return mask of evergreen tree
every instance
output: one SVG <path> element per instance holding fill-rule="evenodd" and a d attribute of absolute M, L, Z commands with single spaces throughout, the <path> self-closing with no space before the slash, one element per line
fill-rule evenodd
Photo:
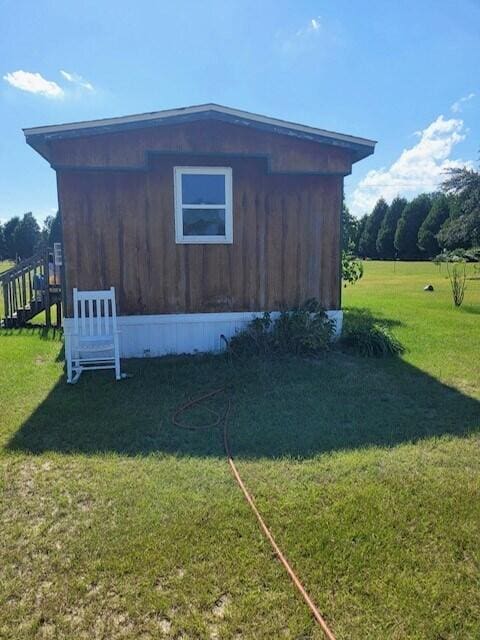
<path fill-rule="evenodd" d="M 376 246 L 376 242 L 380 227 L 388 210 L 388 206 L 384 199 L 380 198 L 366 221 L 362 235 L 359 242 L 359 253 L 362 257 L 377 258 L 378 256 Z"/>
<path fill-rule="evenodd" d="M 3 227 L 3 231 L 5 247 L 5 257 L 13 260 L 16 258 L 17 254 L 15 239 L 16 229 L 20 223 L 20 219 L 17 215 L 6 222 Z"/>
<path fill-rule="evenodd" d="M 395 253 L 394 238 L 398 222 L 402 214 L 404 209 L 408 203 L 405 198 L 396 197 L 390 205 L 380 227 L 376 242 L 376 247 L 378 255 L 381 259 L 392 260 L 395 258 Z"/>
<path fill-rule="evenodd" d="M 396 230 L 394 242 L 398 257 L 404 260 L 412 260 L 421 259 L 423 256 L 417 244 L 418 233 L 431 208 L 431 200 L 430 196 L 426 194 L 422 194 L 413 199 L 404 209 Z"/>
<path fill-rule="evenodd" d="M 6 247 L 4 233 L 3 227 L 0 223 L 0 260 L 4 260 L 7 256 L 6 255 Z"/>
<path fill-rule="evenodd" d="M 23 259 L 27 258 L 33 255 L 41 240 L 40 228 L 36 220 L 31 212 L 27 212 L 23 217 L 15 229 L 14 238 L 16 253 Z"/>
<path fill-rule="evenodd" d="M 359 248 L 360 240 L 364 232 L 365 227 L 369 216 L 365 213 L 358 221 L 355 240 L 353 253 L 358 256 L 360 256 Z"/>
<path fill-rule="evenodd" d="M 434 198 L 432 206 L 427 216 L 421 226 L 418 233 L 418 245 L 420 249 L 424 251 L 428 258 L 435 257 L 440 251 L 440 247 L 437 239 L 437 235 L 440 231 L 441 227 L 448 218 L 450 214 L 450 209 L 447 197 L 443 194 L 439 194 Z"/>

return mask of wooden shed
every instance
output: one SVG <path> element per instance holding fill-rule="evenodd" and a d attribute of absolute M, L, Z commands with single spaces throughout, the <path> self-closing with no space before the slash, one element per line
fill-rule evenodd
<path fill-rule="evenodd" d="M 59 208 L 62 216 L 66 295 L 65 328 L 71 323 L 73 286 L 83 290 L 116 288 L 122 356 L 137 356 L 219 349 L 221 345 L 220 335 L 230 336 L 255 314 L 295 306 L 309 298 L 316 297 L 341 325 L 341 216 L 343 177 L 350 174 L 353 163 L 373 153 L 376 142 L 213 104 L 197 106 L 124 117 L 25 129 L 27 143 L 42 155 L 57 173 Z"/>

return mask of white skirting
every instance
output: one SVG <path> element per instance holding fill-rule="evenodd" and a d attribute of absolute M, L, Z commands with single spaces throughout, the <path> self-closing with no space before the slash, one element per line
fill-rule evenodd
<path fill-rule="evenodd" d="M 225 342 L 219 337 L 223 334 L 227 339 L 246 326 L 254 317 L 262 316 L 262 312 L 227 312 L 222 313 L 173 314 L 155 315 L 117 316 L 117 322 L 120 336 L 120 354 L 122 358 L 141 357 L 153 357 L 174 354 L 219 351 L 225 348 Z M 335 322 L 335 336 L 339 335 L 342 327 L 343 313 L 340 309 L 326 312 Z M 65 335 L 67 340 L 69 331 L 73 326 L 73 318 L 64 318 Z M 279 313 L 271 313 L 274 318 Z"/>

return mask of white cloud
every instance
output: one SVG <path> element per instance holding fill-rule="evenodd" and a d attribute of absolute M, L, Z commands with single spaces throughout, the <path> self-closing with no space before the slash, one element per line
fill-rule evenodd
<path fill-rule="evenodd" d="M 296 32 L 296 36 L 299 37 L 305 36 L 319 31 L 321 27 L 321 20 L 319 16 L 310 19 L 306 27 L 301 28 Z"/>
<path fill-rule="evenodd" d="M 463 108 L 463 104 L 471 100 L 475 97 L 475 93 L 472 92 L 467 95 L 462 97 L 456 101 L 451 105 L 451 111 L 455 113 L 459 113 L 461 112 Z"/>
<path fill-rule="evenodd" d="M 86 80 L 81 76 L 75 73 L 71 73 L 64 70 L 60 70 L 60 74 L 69 82 L 77 85 L 89 91 L 94 91 L 94 88 L 92 84 Z"/>
<path fill-rule="evenodd" d="M 56 82 L 47 80 L 39 73 L 33 73 L 20 70 L 19 70 L 3 75 L 3 79 L 12 86 L 20 90 L 35 94 L 43 95 L 43 96 L 56 99 L 64 97 L 64 91 Z"/>
<path fill-rule="evenodd" d="M 382 196 L 389 203 L 396 195 L 402 195 L 410 198 L 422 192 L 436 191 L 444 177 L 444 172 L 450 167 L 472 166 L 471 162 L 450 159 L 450 155 L 455 145 L 465 139 L 463 120 L 454 118 L 446 119 L 441 115 L 427 127 L 417 133 L 420 139 L 413 147 L 403 150 L 398 159 L 388 168 L 384 168 L 369 171 L 365 177 L 358 183 L 349 200 L 349 207 L 354 215 L 359 216 L 370 212 L 378 199 Z"/>
<path fill-rule="evenodd" d="M 318 49 L 319 43 L 323 44 L 323 48 L 328 50 L 336 44 L 334 35 L 321 18 L 322 17 L 318 16 L 309 19 L 303 26 L 294 31 L 285 32 L 280 30 L 275 35 L 277 47 L 281 53 L 285 54 L 287 58 L 293 58 L 311 52 L 314 48 L 318 54 Z"/>

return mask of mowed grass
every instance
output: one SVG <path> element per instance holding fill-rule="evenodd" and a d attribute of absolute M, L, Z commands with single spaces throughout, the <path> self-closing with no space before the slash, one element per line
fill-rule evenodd
<path fill-rule="evenodd" d="M 12 265 L 13 267 L 13 262 L 9 260 L 0 260 L 0 273 L 1 273 L 11 268 Z"/>
<path fill-rule="evenodd" d="M 404 360 L 432 375 L 436 378 L 478 396 L 480 373 L 480 270 L 471 263 L 466 264 L 467 277 L 464 304 L 458 309 L 453 304 L 446 263 L 438 265 L 429 262 L 368 262 L 364 263 L 365 277 L 358 285 L 344 290 L 344 306 L 367 307 L 376 315 L 389 321 L 395 333 L 408 348 Z M 433 284 L 434 292 L 427 292 L 422 289 L 426 284 Z"/>
<path fill-rule="evenodd" d="M 335 352 L 315 363 L 293 359 L 229 363 L 224 357 L 176 358 L 124 362 L 124 370 L 133 377 L 115 384 L 111 373 L 85 375 L 75 387 L 65 385 L 59 336 L 31 331 L 4 332 L 0 337 L 0 510 L 0 638 L 246 638 L 323 638 L 260 532 L 224 461 L 220 433 L 180 431 L 170 424 L 173 409 L 188 397 L 226 383 L 233 402 L 231 443 L 240 471 L 275 535 L 339 639 L 477 639 L 480 635 L 480 435 L 479 343 L 480 281 L 469 279 L 464 308 L 453 309 L 446 279 L 433 264 L 398 264 L 366 262 L 364 280 L 345 292 L 345 305 L 366 308 L 389 324 L 408 349 L 402 359 L 370 360 Z M 436 287 L 433 293 L 422 292 L 428 281 Z M 219 409 L 226 400 L 226 395 L 214 401 Z"/>

